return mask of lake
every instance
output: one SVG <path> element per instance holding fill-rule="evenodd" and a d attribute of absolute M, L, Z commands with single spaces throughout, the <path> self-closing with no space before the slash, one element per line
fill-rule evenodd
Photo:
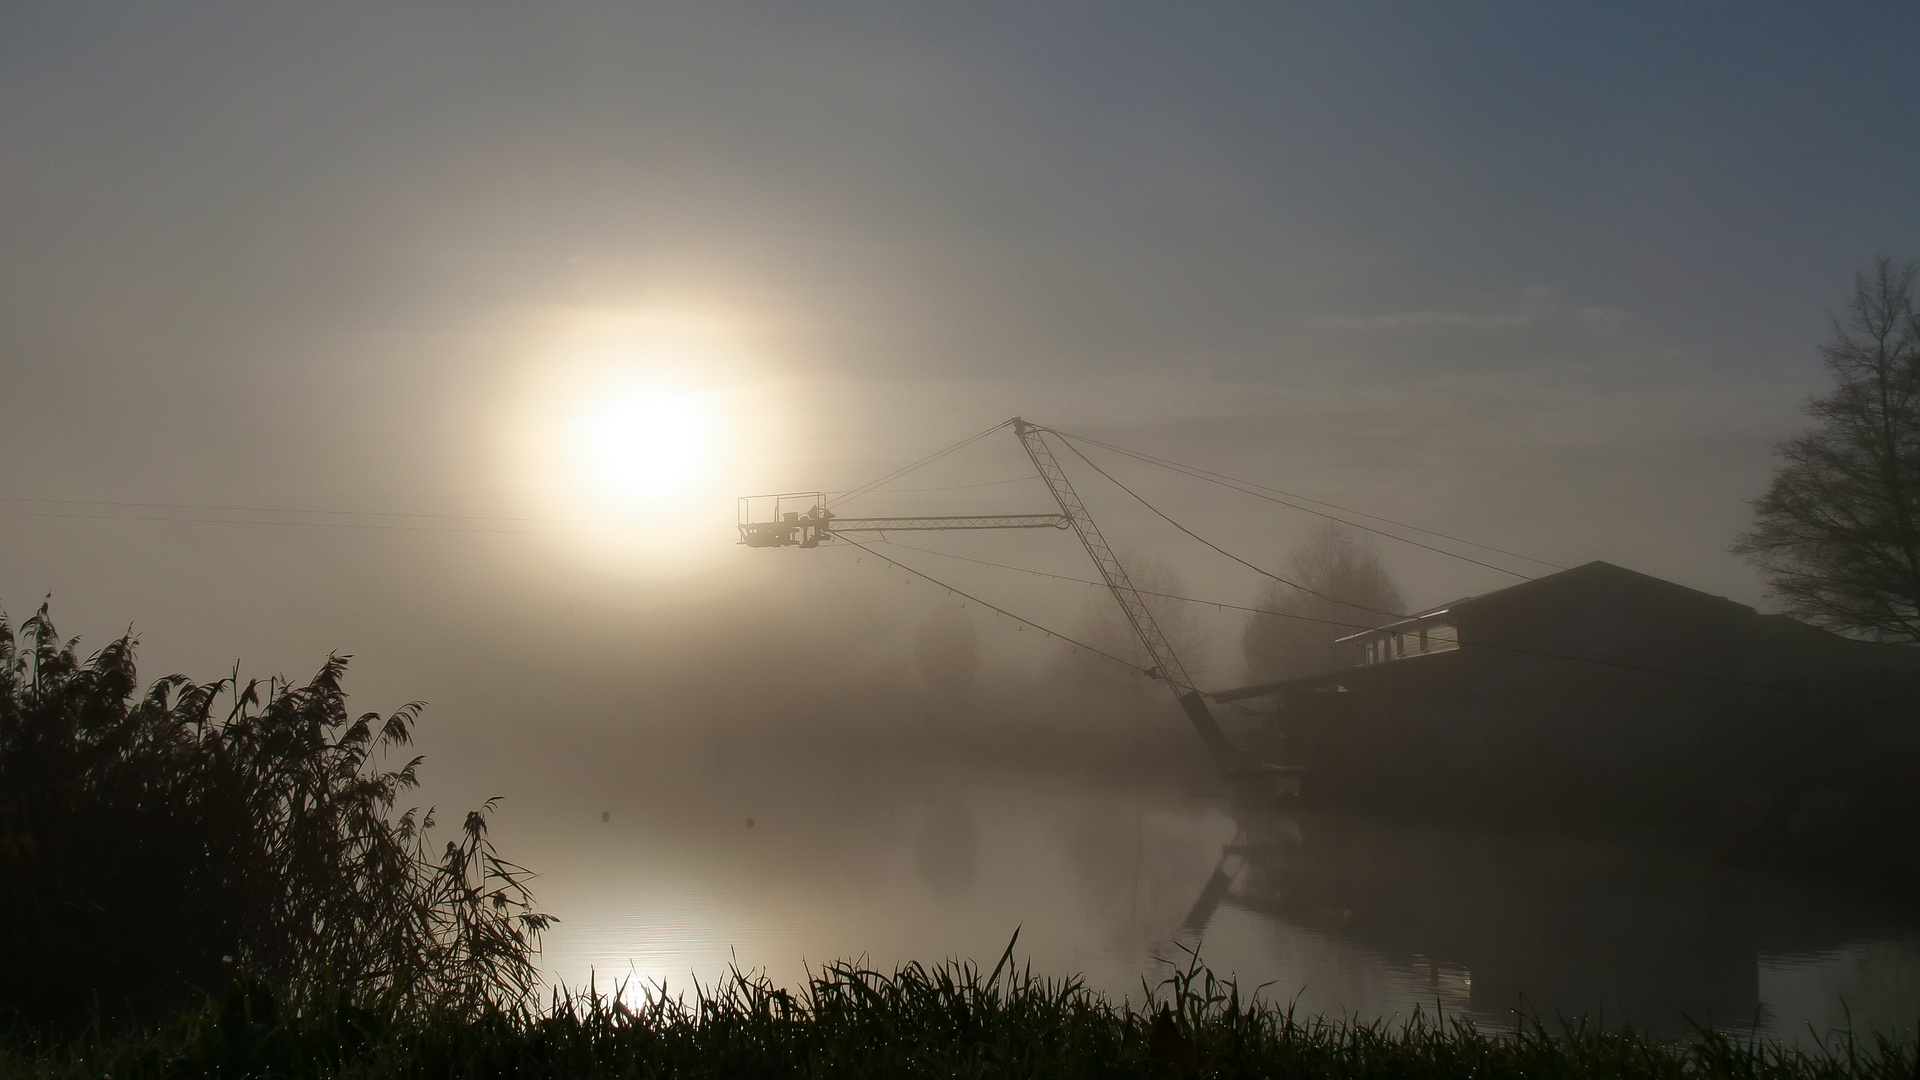
<path fill-rule="evenodd" d="M 1523 1003 L 1548 1017 L 1581 1015 L 1676 1035 L 1692 1020 L 1792 1039 L 1841 1027 L 1910 1033 L 1920 1012 L 1920 918 L 1851 887 L 1775 878 L 1676 850 L 1527 834 L 1524 823 L 1489 833 L 1310 811 L 1235 814 L 1222 794 L 1200 789 L 895 764 L 864 769 L 800 766 L 732 784 L 705 774 L 654 774 L 615 793 L 590 783 L 565 798 L 509 808 L 502 849 L 535 865 L 540 906 L 562 919 L 544 942 L 547 977 L 571 986 L 625 984 L 629 995 L 716 981 L 734 964 L 792 986 L 823 961 L 861 957 L 883 971 L 904 960 L 971 959 L 990 969 L 1018 929 L 1015 956 L 1039 974 L 1082 976 L 1090 987 L 1135 1000 L 1197 952 L 1210 968 L 1306 1013 L 1402 1019 L 1418 1008 L 1507 1025 Z"/>

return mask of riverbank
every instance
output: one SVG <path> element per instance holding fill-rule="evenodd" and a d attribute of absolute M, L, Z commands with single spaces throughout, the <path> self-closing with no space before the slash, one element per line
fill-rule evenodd
<path fill-rule="evenodd" d="M 1167 981 L 1144 1003 L 1116 1002 L 1070 981 L 1043 979 L 1015 969 L 1010 950 L 990 972 L 969 964 L 909 965 L 887 975 L 849 964 L 828 965 L 798 992 L 743 974 L 687 997 L 665 997 L 632 987 L 560 996 L 546 1009 L 414 1014 L 362 1004 L 291 1008 L 266 989 L 239 987 L 168 1024 L 140 1033 L 37 1045 L 15 1029 L 0 1048 L 0 1078 L 379 1077 L 540 1077 L 651 1076 L 740 1078 L 803 1076 L 886 1077 L 1515 1077 L 1862 1078 L 1910 1080 L 1920 1068 L 1914 1044 L 1836 1032 L 1812 1049 L 1704 1031 L 1689 1039 L 1664 1040 L 1577 1021 L 1532 1021 L 1500 1033 L 1427 1012 L 1398 1025 L 1307 1017 L 1216 978 L 1197 965 Z"/>

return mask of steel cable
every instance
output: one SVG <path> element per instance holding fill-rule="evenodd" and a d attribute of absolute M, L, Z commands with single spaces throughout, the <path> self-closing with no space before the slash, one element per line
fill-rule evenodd
<path fill-rule="evenodd" d="M 870 543 L 862 543 L 846 537 L 840 538 L 898 568 L 906 571 L 952 593 L 1070 644 L 1144 674 L 1151 675 L 1151 671 L 1131 661 L 1059 632 L 986 601 L 873 549 L 876 544 L 888 542 L 883 540 Z"/>
<path fill-rule="evenodd" d="M 1140 453 L 1085 437 L 1050 429 L 1067 440 L 1083 442 L 1243 493 L 1329 520 L 1525 580 L 1532 580 L 1531 576 L 1464 555 L 1304 506 L 1298 502 L 1310 502 L 1340 510 L 1345 513 L 1385 522 L 1396 527 L 1418 532 L 1560 570 L 1569 569 L 1561 565 L 1492 546 L 1305 497 L 1225 475 Z M 1273 492 L 1288 498 L 1278 498 L 1266 492 Z"/>
<path fill-rule="evenodd" d="M 1395 619 L 1406 618 L 1405 613 L 1382 610 L 1332 596 L 1281 576 L 1256 565 L 1226 550 L 1189 529 L 1156 507 L 1096 464 L 1063 436 L 1068 446 L 1081 460 L 1155 514 L 1191 538 L 1231 560 L 1289 587 L 1330 602 Z"/>

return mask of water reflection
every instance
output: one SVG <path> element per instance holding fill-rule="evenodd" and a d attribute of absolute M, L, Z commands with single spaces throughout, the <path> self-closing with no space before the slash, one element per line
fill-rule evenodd
<path fill-rule="evenodd" d="M 542 902 L 563 920 L 547 944 L 550 974 L 571 984 L 627 976 L 682 986 L 719 977 L 731 963 L 797 983 L 809 964 L 860 955 L 877 965 L 957 956 L 992 962 L 1015 928 L 1036 972 L 1082 973 L 1093 987 L 1134 999 L 1197 948 L 1210 966 L 1308 1012 L 1404 1017 L 1416 1006 L 1501 1024 L 1523 1002 L 1548 1016 L 1585 1014 L 1669 1033 L 1685 1032 L 1688 1019 L 1791 1036 L 1844 1023 L 1909 1031 L 1920 1010 L 1920 923 L 1844 890 L 1775 881 L 1671 850 L 1598 841 L 1461 831 L 1329 814 L 1237 812 L 1213 796 L 1151 788 L 1122 789 L 1051 778 L 952 774 L 845 785 L 768 781 L 753 788 L 751 830 L 739 802 L 695 786 L 650 785 L 599 822 L 600 801 L 574 815 L 559 806 L 510 842 L 540 858 Z"/>
<path fill-rule="evenodd" d="M 1188 920 L 1196 928 L 1211 924 L 1219 906 L 1230 905 L 1289 928 L 1358 943 L 1397 969 L 1423 976 L 1440 999 L 1484 1018 L 1526 1006 L 1550 1017 L 1582 1014 L 1668 1032 L 1685 1031 L 1689 1018 L 1723 1027 L 1778 1027 L 1781 1009 L 1761 997 L 1761 958 L 1777 954 L 1816 955 L 1858 936 L 1894 935 L 1902 928 L 1867 905 L 1734 873 L 1675 851 L 1591 841 L 1467 833 L 1334 816 L 1307 818 L 1243 816 L 1241 829 Z M 1872 994 L 1870 984 L 1858 983 L 1854 992 Z"/>

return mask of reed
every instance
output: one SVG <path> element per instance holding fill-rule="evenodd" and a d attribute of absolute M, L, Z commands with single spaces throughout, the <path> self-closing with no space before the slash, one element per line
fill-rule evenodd
<path fill-rule="evenodd" d="M 0 1078 L 375 1077 L 1174 1077 L 1472 1077 L 1875 1078 L 1913 1080 L 1917 1066 L 1914 1045 L 1839 1033 L 1812 1049 L 1701 1030 L 1687 1040 L 1662 1040 L 1581 1023 L 1526 1022 L 1513 1031 L 1488 1032 L 1463 1019 L 1421 1013 L 1396 1024 L 1304 1017 L 1279 1004 L 1245 997 L 1236 984 L 1195 965 L 1147 993 L 1139 1004 L 1111 1001 L 1072 979 L 1044 979 L 1011 964 L 1011 949 L 989 973 L 965 962 L 904 966 L 888 975 L 851 962 L 828 966 L 795 992 L 738 970 L 722 983 L 686 995 L 559 992 L 545 1009 L 464 1004 L 413 1012 L 338 1002 L 292 1009 L 263 987 L 243 985 L 162 1027 L 132 1036 L 90 1037 L 59 1045 L 0 1045 Z"/>
<path fill-rule="evenodd" d="M 0 1023 L 59 1030 L 87 1021 L 122 1023 L 162 1017 L 244 972 L 293 1005 L 341 994 L 388 1008 L 520 1000 L 535 991 L 537 937 L 550 920 L 533 909 L 523 869 L 499 857 L 486 833 L 493 802 L 468 814 L 439 851 L 429 841 L 434 812 L 399 808 L 417 784 L 421 757 L 407 755 L 422 706 L 413 702 L 387 715 L 349 712 L 343 683 L 348 658 L 334 655 L 305 683 L 162 678 L 141 692 L 129 635 L 84 658 L 57 633 L 44 605 L 18 633 L 0 616 Z"/>

